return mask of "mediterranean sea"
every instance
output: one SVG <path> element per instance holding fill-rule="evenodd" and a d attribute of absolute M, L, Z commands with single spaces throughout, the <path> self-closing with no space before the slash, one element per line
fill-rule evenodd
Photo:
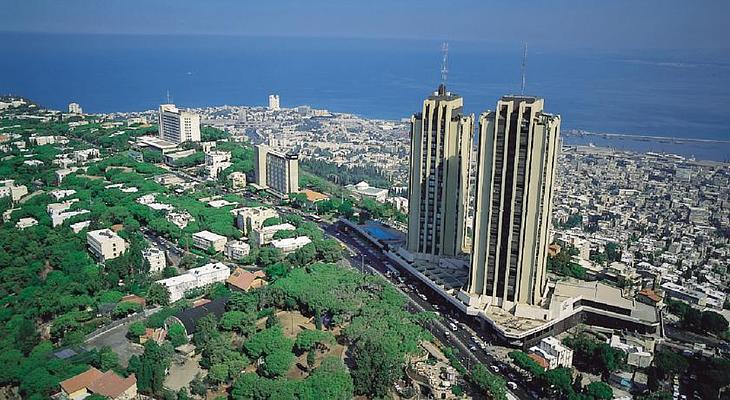
<path fill-rule="evenodd" d="M 77 35 L 0 33 L 0 93 L 25 96 L 49 108 L 64 109 L 69 102 L 78 102 L 88 112 L 139 111 L 156 108 L 169 95 L 181 107 L 201 107 L 215 105 L 265 105 L 269 94 L 280 94 L 282 107 L 305 105 L 374 118 L 403 119 L 420 110 L 422 100 L 440 84 L 441 43 L 434 41 L 206 36 Z M 530 48 L 527 58 L 525 93 L 545 97 L 546 111 L 562 115 L 562 128 L 622 134 L 730 140 L 727 110 L 730 105 L 730 55 L 658 51 L 605 52 Z M 499 96 L 520 92 L 522 49 L 477 42 L 450 42 L 447 89 L 464 97 L 465 111 L 477 114 L 494 107 Z"/>

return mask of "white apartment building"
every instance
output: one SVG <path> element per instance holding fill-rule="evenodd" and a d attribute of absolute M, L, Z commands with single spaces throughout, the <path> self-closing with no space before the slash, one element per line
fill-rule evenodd
<path fill-rule="evenodd" d="M 310 238 L 306 236 L 298 236 L 300 237 L 281 239 L 271 241 L 271 246 L 280 250 L 284 254 L 292 253 L 308 244 L 312 242 Z"/>
<path fill-rule="evenodd" d="M 243 208 L 238 210 L 236 216 L 236 227 L 244 232 L 247 236 L 252 230 L 261 228 L 265 220 L 269 218 L 278 218 L 279 214 L 273 208 L 257 207 L 252 207 L 248 208 Z"/>
<path fill-rule="evenodd" d="M 283 224 L 273 225 L 252 230 L 250 237 L 253 244 L 260 247 L 269 244 L 273 239 L 274 234 L 279 231 L 284 230 L 294 230 L 296 229 L 293 225 L 286 223 Z"/>
<path fill-rule="evenodd" d="M 346 188 L 354 193 L 358 197 L 363 198 L 368 198 L 376 201 L 381 203 L 385 202 L 388 196 L 388 189 L 379 188 L 370 186 L 366 181 L 362 181 L 354 185 L 347 185 Z"/>
<path fill-rule="evenodd" d="M 109 229 L 102 229 L 98 230 L 87 232 L 87 244 L 91 253 L 101 262 L 118 257 L 126 252 L 128 245 L 125 240 Z"/>
<path fill-rule="evenodd" d="M 212 247 L 214 251 L 218 252 L 223 251 L 227 240 L 226 236 L 219 235 L 209 231 L 205 230 L 193 234 L 192 236 L 195 247 L 205 250 L 207 250 Z"/>
<path fill-rule="evenodd" d="M 78 233 L 82 230 L 88 228 L 90 225 L 91 221 L 87 220 L 88 221 L 83 221 L 75 223 L 70 225 L 70 227 L 74 233 Z"/>
<path fill-rule="evenodd" d="M 534 346 L 529 349 L 530 352 L 538 355 L 548 362 L 548 369 L 552 369 L 560 367 L 572 368 L 573 352 L 574 351 L 562 345 L 559 340 L 552 336 L 544 338 L 539 342 L 538 346 Z"/>
<path fill-rule="evenodd" d="M 142 256 L 148 263 L 150 267 L 149 270 L 150 273 L 155 273 L 162 272 L 166 266 L 166 259 L 165 252 L 158 248 L 154 247 L 150 247 L 142 251 Z"/>
<path fill-rule="evenodd" d="M 54 228 L 63 224 L 67 219 L 80 215 L 86 214 L 90 212 L 89 210 L 82 209 L 80 210 L 63 212 L 51 214 L 52 225 Z"/>
<path fill-rule="evenodd" d="M 200 129 L 200 116 L 192 112 L 179 110 L 174 104 L 161 104 L 159 110 L 159 134 L 160 138 L 174 143 L 190 142 L 198 142 L 201 140 Z"/>
<path fill-rule="evenodd" d="M 229 174 L 227 179 L 230 181 L 234 190 L 246 188 L 246 177 L 245 173 L 237 171 L 230 174 Z"/>
<path fill-rule="evenodd" d="M 218 262 L 216 263 L 210 263 L 198 268 L 191 269 L 181 275 L 156 281 L 159 284 L 167 288 L 170 294 L 170 302 L 174 302 L 184 297 L 185 293 L 192 289 L 204 287 L 213 283 L 225 281 L 230 275 L 230 269 L 223 263 Z"/>
<path fill-rule="evenodd" d="M 250 252 L 250 246 L 246 242 L 235 240 L 226 242 L 224 250 L 224 254 L 229 258 L 236 261 L 241 259 L 247 256 Z"/>
<path fill-rule="evenodd" d="M 58 189 L 56 190 L 52 190 L 49 194 L 57 201 L 69 196 L 73 195 L 77 192 L 74 190 L 68 190 Z"/>
<path fill-rule="evenodd" d="M 231 161 L 231 153 L 226 151 L 209 151 L 205 153 L 205 165 L 208 172 L 209 177 L 215 179 L 217 178 L 219 173 L 227 168 L 232 165 Z"/>
<path fill-rule="evenodd" d="M 280 99 L 279 95 L 273 94 L 268 96 L 268 109 L 273 111 L 277 111 L 280 110 Z"/>
<path fill-rule="evenodd" d="M 68 104 L 68 112 L 74 114 L 83 114 L 83 110 L 81 106 L 77 103 L 73 102 Z"/>
<path fill-rule="evenodd" d="M 31 217 L 26 217 L 28 218 L 21 218 L 17 221 L 16 226 L 17 229 L 23 230 L 29 227 L 33 226 L 38 225 L 38 221 L 35 219 Z"/>
<path fill-rule="evenodd" d="M 10 179 L 8 180 L 0 181 L 0 198 L 10 197 L 12 202 L 14 203 L 20 200 L 24 196 L 28 194 L 28 188 L 24 185 L 15 185 L 14 180 Z"/>

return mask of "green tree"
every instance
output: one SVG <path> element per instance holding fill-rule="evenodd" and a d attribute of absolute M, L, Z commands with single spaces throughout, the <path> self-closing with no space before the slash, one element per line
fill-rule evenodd
<path fill-rule="evenodd" d="M 355 367 L 351 372 L 354 384 L 355 392 L 359 394 L 365 394 L 375 397 L 385 397 L 394 382 L 402 376 L 402 361 L 397 350 L 398 344 L 393 340 L 386 340 L 371 338 L 364 338 L 355 343 L 353 350 L 353 359 Z"/>
<path fill-rule="evenodd" d="M 496 400 L 506 400 L 507 389 L 505 380 L 499 376 L 492 373 L 482 364 L 478 364 L 471 370 L 471 380 L 488 396 Z"/>
<path fill-rule="evenodd" d="M 170 301 L 170 294 L 167 288 L 157 283 L 153 283 L 149 288 L 147 293 L 145 297 L 147 304 L 154 305 L 167 306 Z"/>
<path fill-rule="evenodd" d="M 284 350 L 277 350 L 265 356 L 263 367 L 263 372 L 268 376 L 272 377 L 284 375 L 289 369 L 295 360 L 295 356 L 290 351 Z"/>
<path fill-rule="evenodd" d="M 227 381 L 229 375 L 228 364 L 215 364 L 211 366 L 208 372 L 208 377 L 214 384 L 219 385 Z"/>
<path fill-rule="evenodd" d="M 216 318 L 214 314 L 209 314 L 197 320 L 196 326 L 196 330 L 193 336 L 193 341 L 196 347 L 203 348 L 213 337 L 218 335 Z"/>
<path fill-rule="evenodd" d="M 139 361 L 139 370 L 135 371 L 137 378 L 137 382 L 139 390 L 146 393 L 161 394 L 166 371 L 170 367 L 171 353 L 167 348 L 159 346 L 155 341 L 146 341 L 144 347 L 144 352 Z"/>
<path fill-rule="evenodd" d="M 586 388 L 586 394 L 592 398 L 598 400 L 608 400 L 613 399 L 613 390 L 610 386 L 603 382 L 593 382 L 588 384 Z"/>
<path fill-rule="evenodd" d="M 185 329 L 183 325 L 179 323 L 175 323 L 169 326 L 167 334 L 173 347 L 177 347 L 185 344 L 188 342 L 187 335 Z"/>
<path fill-rule="evenodd" d="M 247 337 L 252 334 L 255 330 L 256 314 L 253 312 L 247 312 L 234 310 L 225 312 L 221 317 L 219 324 L 222 329 L 226 331 L 233 331 L 237 332 L 243 336 Z"/>
<path fill-rule="evenodd" d="M 134 321 L 136 322 L 131 323 L 128 330 L 128 335 L 132 337 L 133 338 L 137 338 L 140 336 L 144 335 L 146 330 L 144 323 L 138 321 Z"/>
<path fill-rule="evenodd" d="M 282 260 L 282 254 L 280 250 L 276 248 L 270 247 L 266 247 L 260 249 L 258 254 L 257 263 L 261 268 L 266 268 Z"/>
<path fill-rule="evenodd" d="M 118 366 L 119 359 L 117 354 L 112 350 L 110 346 L 105 346 L 101 348 L 98 354 L 98 359 L 97 364 L 100 370 L 105 371 L 115 368 Z"/>
<path fill-rule="evenodd" d="M 332 239 L 324 240 L 315 243 L 317 251 L 319 258 L 325 262 L 332 263 L 336 262 L 340 260 L 342 256 L 342 248 L 340 244 L 336 240 Z"/>

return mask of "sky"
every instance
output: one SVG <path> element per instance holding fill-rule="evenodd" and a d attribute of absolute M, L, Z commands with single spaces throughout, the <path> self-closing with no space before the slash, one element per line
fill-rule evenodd
<path fill-rule="evenodd" d="M 232 0 L 103 0 L 0 0 L 0 30 L 17 32 L 134 34 L 167 34 L 323 37 L 468 41 L 512 45 L 525 42 L 544 48 L 612 50 L 635 49 L 685 49 L 727 52 L 730 48 L 730 40 L 726 39 L 726 19 L 730 12 L 730 0 L 499 0 L 308 0 L 262 0 L 258 1 Z"/>

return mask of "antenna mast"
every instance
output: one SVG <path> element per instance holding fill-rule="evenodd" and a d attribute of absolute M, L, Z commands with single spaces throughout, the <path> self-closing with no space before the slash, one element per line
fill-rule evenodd
<path fill-rule="evenodd" d="M 168 88 L 166 95 L 167 103 L 169 104 L 171 103 L 170 99 L 170 95 L 169 90 Z"/>
<path fill-rule="evenodd" d="M 526 82 L 526 66 L 527 48 L 527 44 L 526 41 L 523 45 L 523 54 L 521 70 L 521 95 L 524 95 L 525 86 Z"/>
<path fill-rule="evenodd" d="M 445 86 L 447 81 L 448 73 L 447 60 L 448 62 L 448 42 L 443 42 L 442 45 L 442 51 L 443 55 L 441 69 L 441 83 Z"/>

